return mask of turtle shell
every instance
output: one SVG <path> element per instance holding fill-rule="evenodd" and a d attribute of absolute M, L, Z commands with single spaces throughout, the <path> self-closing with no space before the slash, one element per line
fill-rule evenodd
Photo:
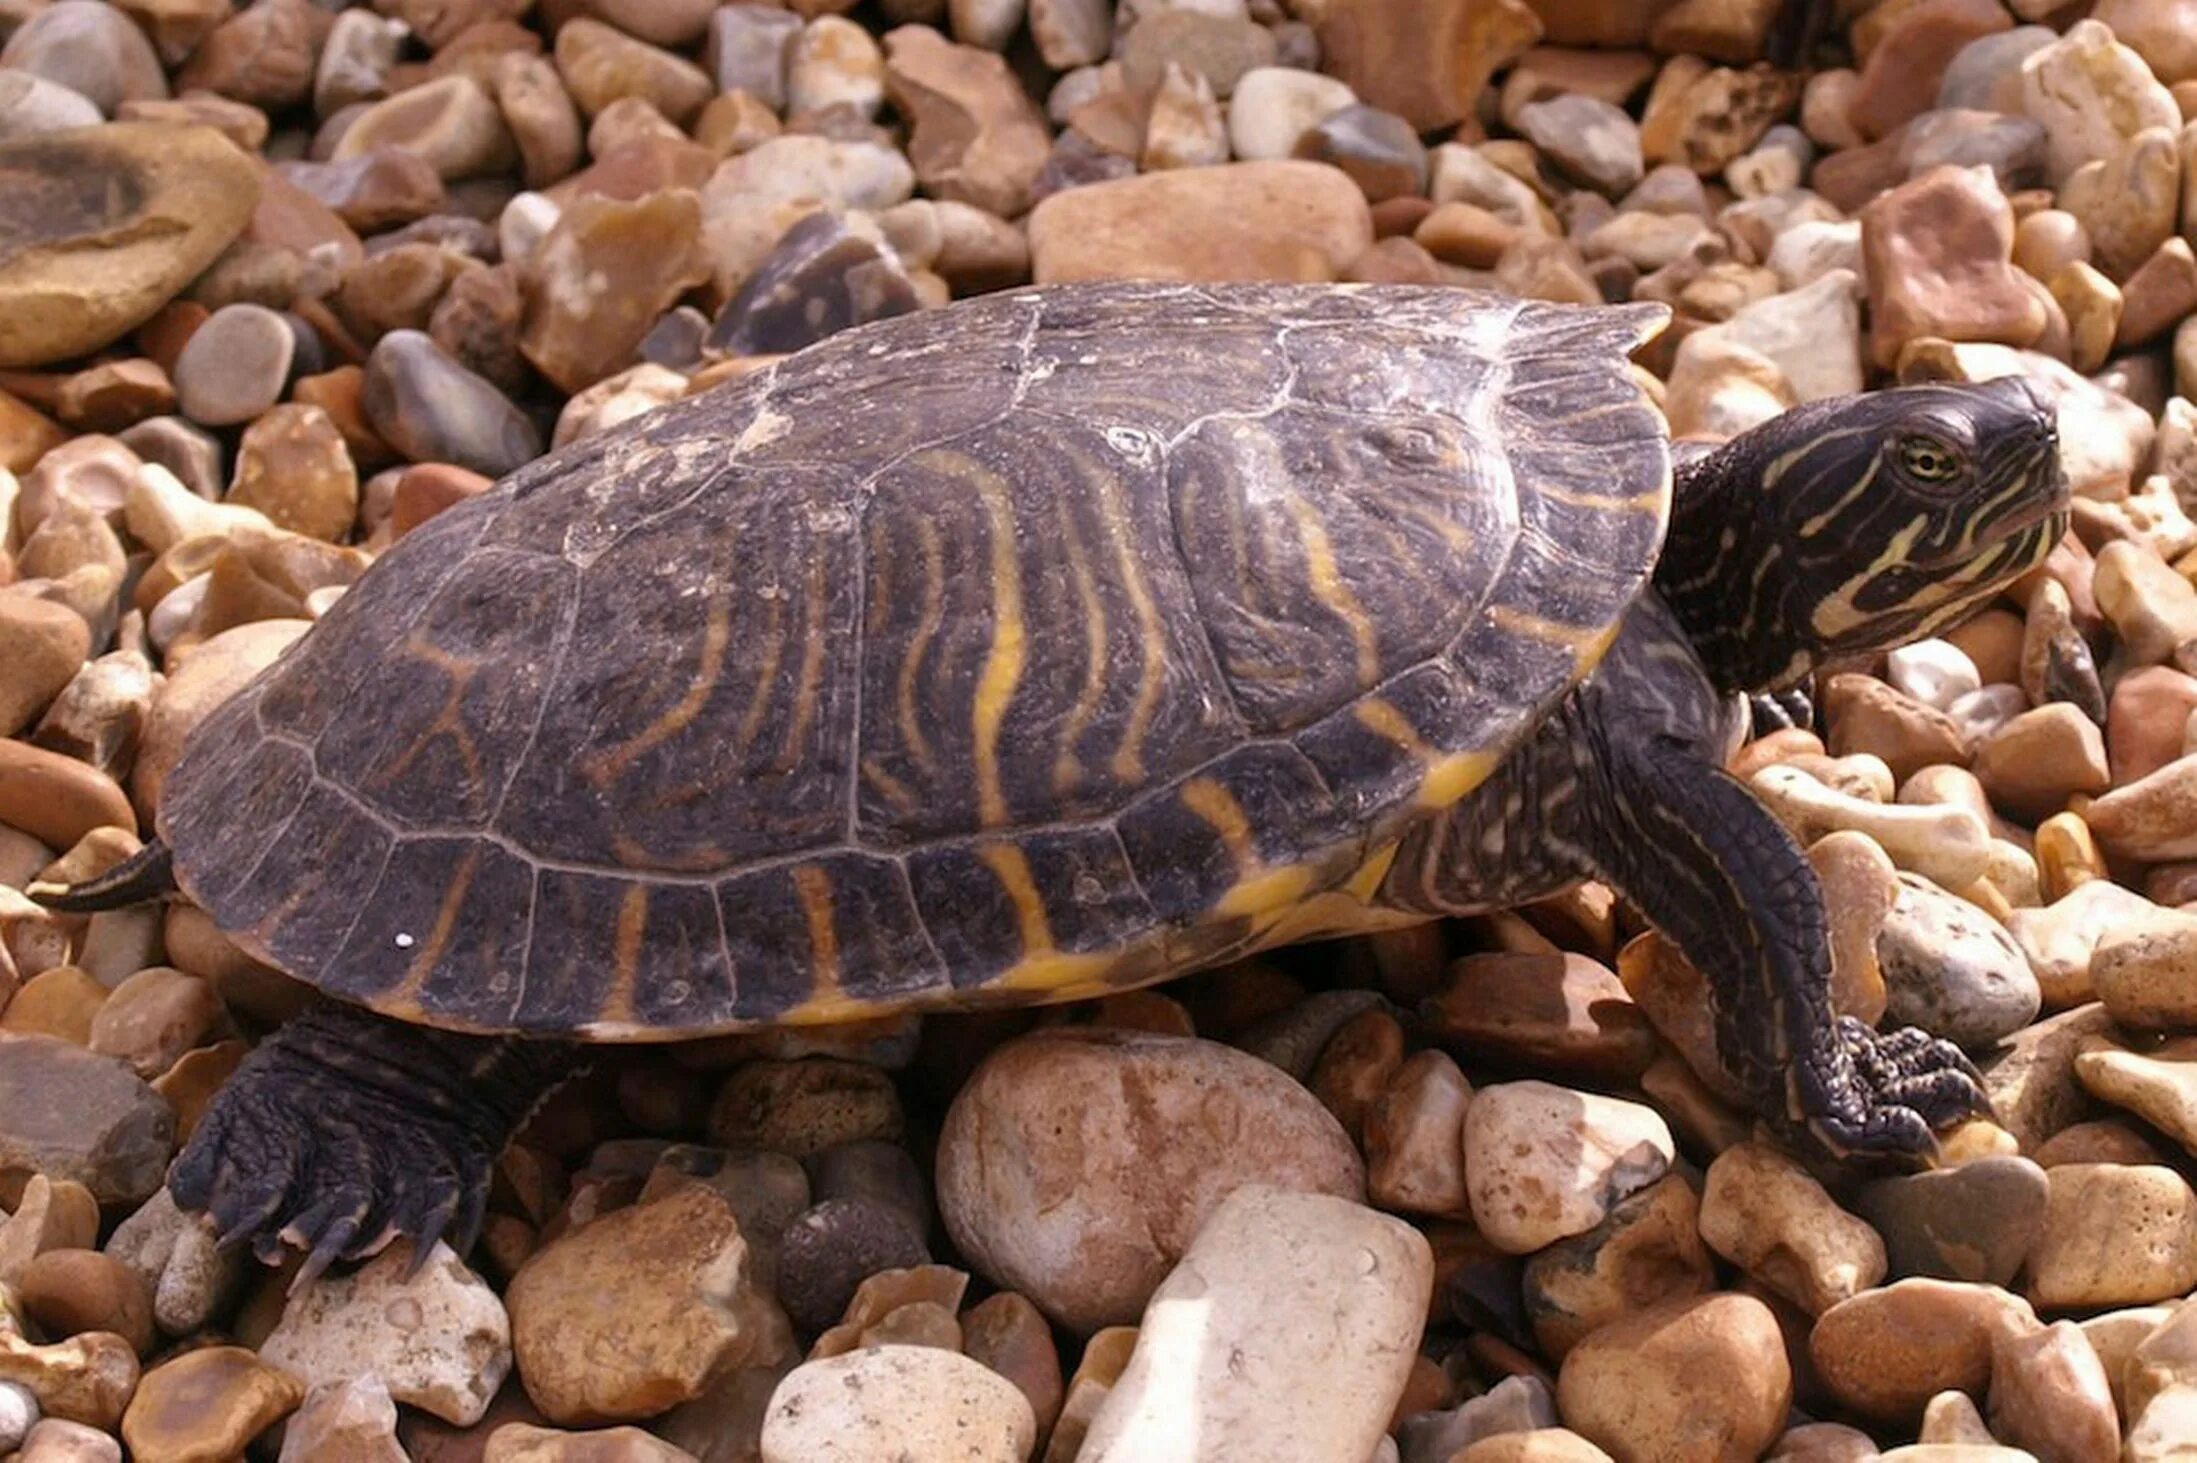
<path fill-rule="evenodd" d="M 333 995 L 430 1025 L 628 1041 L 925 1007 L 1040 1001 L 1147 981 L 1272 942 L 1316 896 L 1368 889 L 1400 827 L 1464 796 L 1598 659 L 1661 546 L 1671 483 L 1663 424 L 1625 358 L 1668 317 L 1660 307 L 1566 308 L 1440 288 L 1105 284 L 1010 292 L 864 327 L 543 459 L 408 535 L 294 649 L 204 723 L 167 781 L 158 819 L 184 890 L 245 948 Z"/>

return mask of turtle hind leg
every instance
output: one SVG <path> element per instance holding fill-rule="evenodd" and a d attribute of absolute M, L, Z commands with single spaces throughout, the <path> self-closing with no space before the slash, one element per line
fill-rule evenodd
<path fill-rule="evenodd" d="M 158 838 L 148 842 L 136 853 L 102 874 L 67 887 L 33 885 L 29 897 L 45 908 L 64 914 L 89 914 L 127 907 L 166 897 L 177 890 L 170 851 Z"/>
<path fill-rule="evenodd" d="M 414 1266 L 445 1236 L 461 1255 L 469 1250 L 481 1223 L 493 1165 L 519 1125 L 547 1094 L 579 1070 L 578 1050 L 570 1044 L 463 1035 L 406 1024 L 346 1006 L 326 1006 L 297 1017 L 252 1053 L 214 1101 L 167 1177 L 178 1206 L 210 1215 L 224 1245 L 249 1241 L 262 1261 L 277 1262 L 286 1244 L 308 1253 L 300 1284 L 334 1261 L 364 1258 L 400 1237 L 412 1242 Z"/>
<path fill-rule="evenodd" d="M 1928 1155 L 1936 1150 L 1935 1130 L 1990 1109 L 1975 1069 L 1957 1047 L 1913 1028 L 1882 1034 L 1860 1021 L 1835 1016 L 1830 999 L 1830 948 L 1820 886 L 1801 848 L 1735 778 L 1705 763 L 1684 745 L 1628 724 L 1605 727 L 1600 754 L 1609 793 L 1592 843 L 1601 874 L 1644 912 L 1706 978 L 1714 1008 L 1719 1054 L 1777 1128 L 1802 1130 L 1834 1154 Z"/>

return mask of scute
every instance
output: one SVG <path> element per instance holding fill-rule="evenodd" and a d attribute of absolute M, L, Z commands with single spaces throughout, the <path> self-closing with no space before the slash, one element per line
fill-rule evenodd
<path fill-rule="evenodd" d="M 407 1019 L 476 1030 L 645 1040 L 915 1006 L 1035 1001 L 1144 980 L 1253 946 L 1302 900 L 1336 886 L 1408 820 L 1463 795 L 1594 662 L 1658 552 L 1668 503 L 1668 445 L 1624 358 L 1666 315 L 1654 307 L 1583 310 L 1406 287 L 1101 284 L 1007 293 L 865 327 L 545 458 L 407 536 L 280 662 L 211 717 L 170 776 L 158 820 L 185 889 L 248 949 L 332 993 Z"/>

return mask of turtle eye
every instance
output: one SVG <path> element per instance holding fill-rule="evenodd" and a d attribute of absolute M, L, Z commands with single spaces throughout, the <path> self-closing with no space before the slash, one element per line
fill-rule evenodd
<path fill-rule="evenodd" d="M 1962 470 L 1961 458 L 1952 447 L 1937 438 L 1917 435 L 1900 438 L 1896 449 L 1900 466 L 1909 477 L 1921 483 L 1935 485 L 1947 482 L 1959 476 Z"/>

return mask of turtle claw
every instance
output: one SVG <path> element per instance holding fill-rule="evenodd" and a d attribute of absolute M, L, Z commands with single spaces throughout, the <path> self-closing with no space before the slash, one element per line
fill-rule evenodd
<path fill-rule="evenodd" d="M 1881 1034 L 1855 1018 L 1840 1018 L 1836 1035 L 1819 1058 L 1800 1062 L 1794 1070 L 1799 1116 L 1818 1141 L 1836 1155 L 1935 1156 L 1938 1151 L 1937 1131 L 1973 1116 L 1989 1116 L 1992 1107 L 1975 1066 L 1957 1046 L 1913 1027 Z"/>

